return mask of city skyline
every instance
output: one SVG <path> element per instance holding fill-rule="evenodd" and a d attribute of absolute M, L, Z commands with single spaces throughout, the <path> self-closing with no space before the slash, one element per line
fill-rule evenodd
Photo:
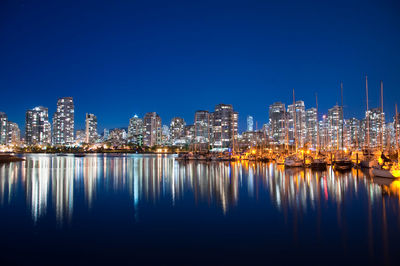
<path fill-rule="evenodd" d="M 0 54 L 3 59 L 0 65 L 0 84 L 3 94 L 0 100 L 0 111 L 6 112 L 10 120 L 23 126 L 25 110 L 44 105 L 52 115 L 56 109 L 54 99 L 63 96 L 74 97 L 76 107 L 76 129 L 85 128 L 85 112 L 95 113 L 99 120 L 99 129 L 121 127 L 135 114 L 142 117 L 146 112 L 155 111 L 166 121 L 177 115 L 192 123 L 194 110 L 212 110 L 217 103 L 231 103 L 239 113 L 239 127 L 242 131 L 246 126 L 246 116 L 250 114 L 259 125 L 266 123 L 269 104 L 279 101 L 290 103 L 292 89 L 296 89 L 296 97 L 311 105 L 318 92 L 320 114 L 327 113 L 329 108 L 340 102 L 340 81 L 344 84 L 344 112 L 346 117 L 363 117 L 365 101 L 365 74 L 369 77 L 371 108 L 379 106 L 379 81 L 384 80 L 384 110 L 388 117 L 393 117 L 395 103 L 400 97 L 399 85 L 400 53 L 397 48 L 400 44 L 398 11 L 400 3 L 392 2 L 367 3 L 361 2 L 327 4 L 315 2 L 291 3 L 287 5 L 252 2 L 239 5 L 233 2 L 205 3 L 197 5 L 192 3 L 149 6 L 145 3 L 133 3 L 109 7 L 106 3 L 84 4 L 73 10 L 60 1 L 51 5 L 11 2 L 2 2 L 3 26 L 0 30 Z M 151 7 L 153 15 L 143 15 Z M 153 92 L 151 99 L 148 92 Z"/>
<path fill-rule="evenodd" d="M 214 110 L 198 110 L 194 112 L 194 119 L 192 125 L 179 116 L 173 117 L 170 122 L 162 119 L 157 112 L 147 112 L 142 118 L 136 115 L 130 118 L 124 126 L 108 129 L 99 130 L 97 116 L 92 113 L 85 113 L 85 129 L 75 128 L 75 112 L 74 99 L 70 97 L 62 97 L 57 100 L 57 110 L 52 117 L 52 124 L 47 107 L 39 106 L 26 111 L 25 122 L 26 135 L 22 134 L 18 124 L 10 120 L 5 112 L 0 112 L 0 144 L 25 145 L 81 146 L 83 144 L 92 144 L 107 143 L 115 147 L 126 145 L 134 145 L 138 147 L 171 146 L 183 147 L 193 145 L 197 149 L 222 149 L 249 148 L 255 145 L 278 145 L 313 148 L 318 149 L 340 150 L 346 148 L 356 149 L 393 147 L 397 145 L 396 137 L 399 129 L 400 113 L 398 118 L 388 116 L 379 108 L 369 108 L 361 118 L 351 117 L 345 117 L 342 106 L 337 104 L 330 108 L 326 114 L 322 114 L 314 107 L 310 107 L 301 99 L 294 100 L 295 95 L 293 90 L 293 101 L 290 105 L 282 102 L 275 102 L 269 105 L 268 122 L 262 125 L 254 127 L 253 116 L 247 115 L 247 126 L 245 130 L 239 130 L 238 125 L 239 114 L 232 104 L 216 104 Z"/>

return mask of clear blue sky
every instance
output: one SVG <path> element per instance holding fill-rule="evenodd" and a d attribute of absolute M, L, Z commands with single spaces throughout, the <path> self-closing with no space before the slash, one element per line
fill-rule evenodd
<path fill-rule="evenodd" d="M 392 117 L 395 103 L 400 101 L 400 1 L 263 1 L 149 1 L 34 1 L 2 0 L 0 4 L 0 111 L 4 112 L 24 130 L 25 110 L 40 105 L 47 106 L 52 117 L 58 97 L 74 96 L 76 112 L 76 128 L 83 128 L 85 112 L 97 114 L 100 129 L 127 126 L 129 118 L 135 114 L 143 116 L 145 112 L 157 111 L 163 119 L 163 124 L 169 124 L 171 117 L 180 116 L 192 124 L 195 110 L 200 109 L 212 110 L 217 103 L 231 103 L 239 113 L 242 130 L 247 116 L 252 114 L 260 126 L 268 120 L 268 106 L 275 101 L 291 102 L 292 87 L 296 89 L 296 98 L 304 100 L 307 107 L 315 106 L 315 92 L 319 95 L 320 111 L 325 112 L 340 100 L 340 80 L 344 83 L 345 116 L 361 117 L 365 109 L 364 76 L 368 73 L 370 92 L 370 106 L 377 106 L 379 102 L 379 81 L 384 80 L 385 110 Z"/>

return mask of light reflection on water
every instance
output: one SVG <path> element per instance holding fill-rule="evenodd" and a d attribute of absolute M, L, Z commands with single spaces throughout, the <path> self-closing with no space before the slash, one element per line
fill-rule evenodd
<path fill-rule="evenodd" d="M 355 170 L 345 173 L 339 173 L 329 169 L 323 172 L 314 172 L 309 169 L 287 169 L 273 164 L 251 163 L 246 162 L 240 163 L 182 163 L 175 161 L 174 156 L 151 156 L 131 155 L 117 156 L 89 155 L 83 158 L 77 158 L 73 156 L 28 155 L 25 162 L 0 165 L 0 204 L 10 204 L 17 195 L 17 187 L 22 186 L 33 220 L 37 221 L 53 205 L 59 223 L 70 221 L 73 215 L 74 205 L 82 202 L 74 202 L 74 194 L 83 189 L 85 203 L 90 210 L 100 191 L 127 191 L 133 203 L 133 207 L 137 210 L 141 201 L 157 203 L 161 198 L 170 200 L 172 206 L 177 201 L 185 201 L 185 194 L 193 195 L 193 201 L 202 201 L 218 205 L 225 214 L 238 203 L 242 193 L 251 198 L 257 198 L 258 193 L 267 193 L 277 210 L 284 212 L 291 211 L 303 212 L 314 211 L 324 202 L 336 204 L 339 208 L 346 198 L 354 200 L 362 196 L 367 197 L 370 206 L 377 202 L 381 204 L 384 195 L 399 199 L 399 181 L 375 180 L 360 170 Z"/>
<path fill-rule="evenodd" d="M 364 239 L 368 256 L 377 259 L 381 256 L 385 263 L 389 260 L 389 250 L 397 247 L 397 241 L 390 240 L 399 236 L 400 228 L 400 182 L 384 179 L 373 179 L 368 171 L 354 170 L 344 173 L 335 172 L 329 167 L 327 171 L 317 172 L 306 169 L 288 169 L 272 164 L 245 162 L 201 163 L 197 162 L 183 163 L 176 161 L 174 156 L 154 155 L 88 155 L 84 157 L 45 155 L 25 155 L 27 161 L 0 165 L 0 209 L 10 207 L 26 208 L 34 225 L 39 225 L 44 217 L 53 217 L 59 227 L 71 224 L 79 215 L 90 216 L 90 210 L 104 203 L 104 195 L 128 195 L 129 205 L 116 206 L 125 203 L 110 196 L 110 205 L 114 204 L 118 212 L 128 207 L 133 214 L 135 222 L 140 222 L 149 212 L 144 212 L 149 205 L 155 206 L 165 204 L 170 208 L 182 208 L 182 203 L 191 203 L 185 206 L 184 213 L 175 213 L 170 215 L 190 215 L 200 211 L 192 206 L 206 206 L 212 219 L 220 219 L 210 210 L 215 209 L 222 215 L 229 218 L 226 222 L 250 225 L 259 219 L 267 224 L 261 229 L 254 224 L 256 229 L 271 232 L 278 228 L 283 242 L 276 247 L 284 246 L 292 240 L 284 233 L 289 230 L 296 242 L 302 235 L 308 238 L 316 229 L 317 239 L 327 232 L 338 230 L 338 238 L 349 239 L 348 245 L 362 245 L 358 239 Z M 235 209 L 245 214 L 240 222 L 234 218 Z M 293 229 L 284 229 L 275 223 L 280 219 Z M 163 214 L 154 214 L 153 219 L 162 218 Z M 304 224 L 315 219 L 316 224 Z M 336 236 L 326 241 L 337 241 Z M 246 233 L 249 227 L 242 227 Z M 357 236 L 360 230 L 364 236 Z M 121 220 L 114 224 L 117 228 Z"/>

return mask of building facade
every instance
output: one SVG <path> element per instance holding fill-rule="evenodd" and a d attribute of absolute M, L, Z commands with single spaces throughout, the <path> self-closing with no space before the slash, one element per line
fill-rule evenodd
<path fill-rule="evenodd" d="M 86 114 L 86 118 L 85 122 L 86 122 L 85 132 L 86 138 L 85 142 L 88 143 L 93 143 L 97 142 L 98 138 L 97 127 L 97 117 L 93 114 Z"/>
<path fill-rule="evenodd" d="M 57 110 L 53 116 L 53 145 L 66 145 L 73 144 L 74 140 L 74 105 L 72 97 L 65 97 L 59 99 L 57 103 Z"/>
<path fill-rule="evenodd" d="M 280 102 L 276 102 L 269 106 L 269 116 L 270 134 L 269 134 L 272 140 L 273 144 L 283 144 L 285 143 L 286 131 L 286 117 L 285 104 Z"/>
<path fill-rule="evenodd" d="M 18 124 L 10 121 L 8 121 L 7 128 L 7 144 L 11 144 L 15 145 L 20 144 L 20 130 Z"/>
<path fill-rule="evenodd" d="M 235 142 L 237 142 L 238 136 L 238 113 L 234 111 L 233 106 L 229 104 L 218 104 L 215 108 L 213 115 L 213 146 L 216 148 L 234 148 Z"/>
<path fill-rule="evenodd" d="M 305 105 L 303 101 L 295 101 L 295 108 L 293 104 L 288 106 L 287 111 L 287 118 L 286 118 L 288 129 L 288 133 L 289 143 L 293 145 L 296 144 L 301 147 L 303 147 L 306 139 L 306 122 Z"/>
<path fill-rule="evenodd" d="M 26 114 L 25 138 L 26 145 L 46 145 L 51 143 L 51 126 L 48 120 L 48 109 L 44 107 L 40 106 L 27 111 Z"/>
<path fill-rule="evenodd" d="M 7 142 L 7 131 L 8 119 L 7 115 L 3 112 L 0 112 L 0 144 L 1 144 L 5 145 Z"/>
<path fill-rule="evenodd" d="M 253 131 L 254 129 L 254 122 L 253 117 L 249 115 L 248 117 L 247 115 L 247 132 Z"/>
<path fill-rule="evenodd" d="M 162 141 L 162 130 L 161 125 L 162 127 L 160 116 L 155 112 L 150 112 L 145 114 L 143 121 L 144 125 L 144 136 L 143 141 L 145 146 L 151 147 L 155 145 L 161 145 Z"/>
<path fill-rule="evenodd" d="M 317 109 L 315 108 L 310 108 L 306 110 L 306 130 L 305 143 L 310 147 L 317 148 L 318 132 L 318 124 Z"/>
<path fill-rule="evenodd" d="M 199 110 L 195 112 L 194 124 L 195 128 L 195 143 L 211 143 L 212 127 L 211 120 L 209 112 L 204 110 Z"/>
<path fill-rule="evenodd" d="M 172 118 L 169 129 L 170 142 L 172 145 L 176 145 L 182 142 L 181 140 L 185 137 L 185 128 L 186 124 L 183 118 L 177 117 L 173 117 L 175 118 Z"/>

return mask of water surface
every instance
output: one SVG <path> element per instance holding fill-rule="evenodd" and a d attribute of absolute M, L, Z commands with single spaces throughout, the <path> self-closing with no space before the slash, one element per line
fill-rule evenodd
<path fill-rule="evenodd" d="M 39 263 L 56 265 L 63 264 L 105 263 L 153 264 L 247 264 L 251 263 L 274 264 L 308 263 L 313 264 L 396 264 L 400 257 L 400 196 L 400 181 L 379 180 L 371 178 L 367 172 L 356 170 L 341 174 L 330 169 L 324 172 L 313 172 L 308 169 L 285 169 L 274 164 L 260 163 L 223 163 L 177 162 L 172 155 L 88 155 L 84 157 L 45 155 L 24 155 L 26 161 L 0 165 L 0 253 L 2 261 L 11 264 L 28 264 Z"/>

